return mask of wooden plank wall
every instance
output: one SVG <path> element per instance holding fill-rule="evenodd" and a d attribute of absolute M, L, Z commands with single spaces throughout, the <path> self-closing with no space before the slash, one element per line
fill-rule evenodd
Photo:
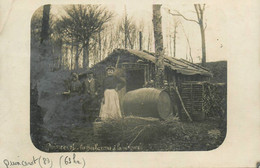
<path fill-rule="evenodd" d="M 181 96 L 184 103 L 186 109 L 190 114 L 193 120 L 195 121 L 199 121 L 204 120 L 206 116 L 204 111 L 202 110 L 203 104 L 203 85 L 202 83 L 192 82 L 181 83 L 183 84 L 181 85 L 182 89 Z"/>

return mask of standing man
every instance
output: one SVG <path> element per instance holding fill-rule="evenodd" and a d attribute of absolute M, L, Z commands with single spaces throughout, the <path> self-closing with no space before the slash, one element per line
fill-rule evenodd
<path fill-rule="evenodd" d="M 84 112 L 86 116 L 86 120 L 90 122 L 94 121 L 96 109 L 97 108 L 99 103 L 98 102 L 98 90 L 99 90 L 97 82 L 94 78 L 94 75 L 92 71 L 90 70 L 88 70 L 87 73 L 87 77 L 85 81 L 83 83 L 83 93 L 85 94 L 86 98 L 83 104 L 83 112 Z"/>

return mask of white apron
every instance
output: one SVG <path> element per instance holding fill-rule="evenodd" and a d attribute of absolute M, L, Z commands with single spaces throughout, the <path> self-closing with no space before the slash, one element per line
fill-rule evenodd
<path fill-rule="evenodd" d="M 122 118 L 121 112 L 120 110 L 120 106 L 118 94 L 115 89 L 106 89 L 104 93 L 104 98 L 105 102 L 104 105 L 102 101 L 101 106 L 99 117 L 101 118 L 101 120 L 112 119 L 117 119 Z"/>

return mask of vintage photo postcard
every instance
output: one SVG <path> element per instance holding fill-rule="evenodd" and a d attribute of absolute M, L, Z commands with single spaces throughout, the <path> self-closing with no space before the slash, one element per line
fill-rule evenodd
<path fill-rule="evenodd" d="M 28 0 L 14 1 L 1 2 L 0 28 L 1 92 L 1 112 L 0 167 L 63 167 L 214 167 L 260 167 L 260 136 L 259 75 L 260 63 L 259 59 L 260 13 L 257 6 L 259 2 L 253 0 L 247 1 L 220 1 L 216 2 L 204 1 L 162 1 L 158 2 L 142 1 L 124 1 L 112 0 L 108 2 L 78 1 L 32 1 Z"/>

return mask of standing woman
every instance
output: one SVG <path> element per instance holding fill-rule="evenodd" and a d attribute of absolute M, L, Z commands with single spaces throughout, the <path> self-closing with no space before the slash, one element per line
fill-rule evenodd
<path fill-rule="evenodd" d="M 102 99 L 100 113 L 99 118 L 100 116 L 101 120 L 111 119 L 115 119 L 122 118 L 122 116 L 120 108 L 119 97 L 117 91 L 118 90 L 122 89 L 125 85 L 125 81 L 118 77 L 114 75 L 115 69 L 114 67 L 110 66 L 106 68 L 106 71 L 107 75 L 103 82 L 104 92 L 104 98 Z"/>

